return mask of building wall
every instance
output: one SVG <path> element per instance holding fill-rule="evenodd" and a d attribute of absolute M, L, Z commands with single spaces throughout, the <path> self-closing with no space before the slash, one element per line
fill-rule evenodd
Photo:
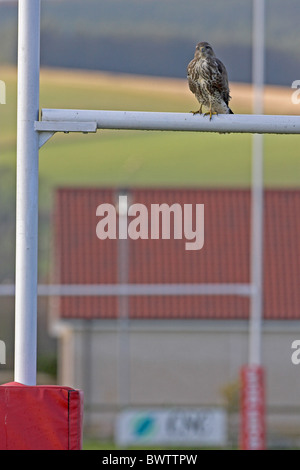
<path fill-rule="evenodd" d="M 60 362 L 60 383 L 83 389 L 85 394 L 85 426 L 90 432 L 100 437 L 112 437 L 115 413 L 126 405 L 140 407 L 180 406 L 222 406 L 226 403 L 223 389 L 238 382 L 240 367 L 247 363 L 248 341 L 247 322 L 227 321 L 205 321 L 136 321 L 130 324 L 128 331 L 120 331 L 116 322 L 106 321 L 84 321 L 68 323 L 68 329 L 61 335 Z M 269 322 L 264 325 L 263 346 L 263 359 L 266 369 L 268 420 L 271 434 L 275 436 L 287 435 L 300 436 L 300 366 L 293 365 L 291 361 L 291 344 L 296 339 L 300 339 L 300 323 L 284 322 Z"/>

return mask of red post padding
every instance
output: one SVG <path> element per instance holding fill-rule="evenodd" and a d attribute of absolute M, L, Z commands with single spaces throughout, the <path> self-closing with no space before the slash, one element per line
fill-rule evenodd
<path fill-rule="evenodd" d="M 242 450 L 264 450 L 266 446 L 265 405 L 265 384 L 264 369 L 259 366 L 251 365 L 249 366 L 244 366 L 241 370 L 241 418 L 240 441 L 240 446 Z"/>
<path fill-rule="evenodd" d="M 13 382 L 0 386 L 0 450 L 82 450 L 83 403 L 83 392 L 69 387 L 51 386 L 27 386 Z"/>

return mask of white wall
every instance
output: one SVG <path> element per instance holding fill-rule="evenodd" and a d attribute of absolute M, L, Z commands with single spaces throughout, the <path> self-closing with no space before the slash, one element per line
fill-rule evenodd
<path fill-rule="evenodd" d="M 248 340 L 246 322 L 228 321 L 182 321 L 164 322 L 135 321 L 132 325 L 129 335 L 130 369 L 130 404 L 136 406 L 207 406 L 224 404 L 223 387 L 238 380 L 240 367 L 247 362 Z M 61 366 L 61 384 L 83 389 L 85 393 L 85 405 L 92 405 L 93 413 L 86 413 L 86 421 L 89 427 L 96 429 L 98 433 L 106 435 L 112 433 L 114 412 L 118 409 L 124 390 L 119 389 L 120 367 L 127 364 L 119 354 L 120 337 L 116 330 L 116 323 L 108 321 L 74 323 L 65 336 L 61 338 L 60 362 Z M 264 325 L 263 355 L 267 381 L 267 403 L 272 415 L 270 419 L 275 433 L 282 428 L 291 429 L 300 436 L 300 419 L 295 421 L 295 413 L 300 413 L 300 366 L 293 365 L 291 361 L 291 344 L 296 339 L 300 339 L 300 325 L 296 322 L 269 322 Z M 289 426 L 286 418 L 282 419 L 283 410 L 291 418 Z"/>

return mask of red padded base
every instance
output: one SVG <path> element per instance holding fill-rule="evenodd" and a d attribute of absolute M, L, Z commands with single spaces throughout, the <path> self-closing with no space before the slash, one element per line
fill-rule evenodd
<path fill-rule="evenodd" d="M 0 386 L 0 450 L 82 450 L 83 401 L 83 392 L 68 387 L 52 386 L 27 386 L 14 382 Z"/>

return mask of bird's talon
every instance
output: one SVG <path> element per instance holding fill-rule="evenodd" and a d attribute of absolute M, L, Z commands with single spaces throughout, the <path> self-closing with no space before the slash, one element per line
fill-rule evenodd
<path fill-rule="evenodd" d="M 204 116 L 208 116 L 209 114 L 210 118 L 210 122 L 212 120 L 212 116 L 214 115 L 218 115 L 218 113 L 216 112 L 210 112 L 212 111 L 205 113 Z"/>

